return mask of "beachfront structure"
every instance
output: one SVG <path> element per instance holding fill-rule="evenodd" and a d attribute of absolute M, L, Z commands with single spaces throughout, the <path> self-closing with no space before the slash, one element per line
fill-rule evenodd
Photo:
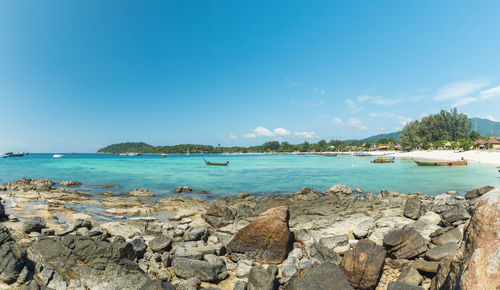
<path fill-rule="evenodd" d="M 477 149 L 485 149 L 490 148 L 496 150 L 500 150 L 500 137 L 498 136 L 491 136 L 486 140 L 479 139 L 474 142 L 474 148 Z"/>
<path fill-rule="evenodd" d="M 474 148 L 477 149 L 483 149 L 487 148 L 488 144 L 488 142 L 484 140 L 480 139 L 479 139 L 474 142 Z"/>

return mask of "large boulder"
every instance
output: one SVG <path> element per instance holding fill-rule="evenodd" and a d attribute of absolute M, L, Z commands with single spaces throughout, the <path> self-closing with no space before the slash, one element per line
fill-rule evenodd
<path fill-rule="evenodd" d="M 417 256 L 423 253 L 427 250 L 427 244 L 425 239 L 414 229 L 406 229 L 404 230 L 396 229 L 387 233 L 384 237 L 383 244 L 389 251 L 392 256 L 397 259 L 409 259 Z"/>
<path fill-rule="evenodd" d="M 46 227 L 46 223 L 44 219 L 41 217 L 32 217 L 34 218 L 29 218 L 24 222 L 23 227 L 23 231 L 28 234 L 32 232 L 38 232 L 40 233 L 42 229 Z"/>
<path fill-rule="evenodd" d="M 416 220 L 422 215 L 423 215 L 424 210 L 422 201 L 418 198 L 408 198 L 406 202 L 403 214 L 404 214 L 404 216 L 411 219 Z"/>
<path fill-rule="evenodd" d="M 354 289 L 350 284 L 342 272 L 338 265 L 331 263 L 324 263 L 320 264 L 317 264 L 306 270 L 297 272 L 289 281 L 284 287 L 285 290 L 301 290 L 305 289 L 326 290 L 334 289 L 337 290 L 352 290 Z"/>
<path fill-rule="evenodd" d="M 206 212 L 201 215 L 201 216 L 207 223 L 216 228 L 223 227 L 230 224 L 234 222 L 235 217 L 233 212 L 230 208 L 225 205 L 213 202 Z"/>
<path fill-rule="evenodd" d="M 458 247 L 457 243 L 453 242 L 449 242 L 432 248 L 428 250 L 425 254 L 425 258 L 432 261 L 439 261 L 445 257 L 450 255 L 454 253 L 459 247 Z"/>
<path fill-rule="evenodd" d="M 441 261 L 438 273 L 434 279 L 430 289 L 497 289 L 500 285 L 500 241 L 500 189 L 496 188 L 481 196 L 476 204 L 474 213 L 464 234 L 464 240 L 460 249 L 452 256 L 445 258 Z"/>
<path fill-rule="evenodd" d="M 373 241 L 367 240 L 360 240 L 357 244 L 354 249 L 345 254 L 340 265 L 343 272 L 347 279 L 354 288 L 359 289 L 374 289 L 376 286 L 381 275 L 386 255 L 386 251 L 382 246 L 376 245 Z"/>
<path fill-rule="evenodd" d="M 442 220 L 445 225 L 448 226 L 453 225 L 455 222 L 462 221 L 469 219 L 471 217 L 468 211 L 464 207 L 460 206 L 455 206 L 441 213 Z"/>
<path fill-rule="evenodd" d="M 92 289 L 137 289 L 149 284 L 151 280 L 135 263 L 128 259 L 121 256 L 120 251 L 109 242 L 87 237 L 73 235 L 69 234 L 62 238 L 56 237 L 44 237 L 35 242 L 28 250 L 29 258 L 37 263 L 37 270 L 34 275 L 41 281 L 47 269 L 63 278 L 60 281 L 61 286 L 55 288 L 63 288 L 65 281 L 77 280 L 83 288 Z"/>
<path fill-rule="evenodd" d="M 195 277 L 202 281 L 209 282 L 217 282 L 226 278 L 228 274 L 226 267 L 224 263 L 219 263 L 211 264 L 206 261 L 196 260 L 194 259 L 175 257 L 172 262 L 172 267 L 176 275 L 181 278 L 186 279 L 193 277 Z"/>
<path fill-rule="evenodd" d="M 28 263 L 26 252 L 23 248 L 19 247 L 12 237 L 8 228 L 0 224 L 0 281 L 4 283 L 11 284 L 15 282 L 21 274 L 26 267 L 27 261 Z"/>
<path fill-rule="evenodd" d="M 433 244 L 438 245 L 442 245 L 446 243 L 453 242 L 457 244 L 462 240 L 463 234 L 461 230 L 459 228 L 455 227 L 445 227 L 447 228 L 442 228 L 437 230 L 430 235 L 431 240 Z"/>
<path fill-rule="evenodd" d="M 289 218 L 289 212 L 286 206 L 279 207 L 270 209 L 264 212 L 247 226 L 238 232 L 232 240 L 228 243 L 226 247 L 229 254 L 234 253 L 239 253 L 244 254 L 249 258 L 261 263 L 282 263 L 286 258 L 291 246 L 291 235 L 288 224 Z"/>

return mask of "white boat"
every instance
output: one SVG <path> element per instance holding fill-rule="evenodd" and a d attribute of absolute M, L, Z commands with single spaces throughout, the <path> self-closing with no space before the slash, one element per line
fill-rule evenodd
<path fill-rule="evenodd" d="M 125 153 L 120 153 L 119 156 L 126 156 L 129 154 Z"/>
<path fill-rule="evenodd" d="M 8 158 L 8 156 L 6 155 L 1 154 L 0 157 L 1 158 Z"/>
<path fill-rule="evenodd" d="M 65 156 L 60 154 L 59 154 L 55 154 L 54 153 L 53 158 L 60 158 Z"/>

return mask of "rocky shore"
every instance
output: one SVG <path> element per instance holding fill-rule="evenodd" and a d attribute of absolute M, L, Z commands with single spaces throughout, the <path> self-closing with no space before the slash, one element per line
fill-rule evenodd
<path fill-rule="evenodd" d="M 120 195 L 106 191 L 117 186 L 104 185 L 101 196 L 96 197 L 79 191 L 77 181 L 65 181 L 58 184 L 49 179 L 23 179 L 0 186 L 0 289 L 286 289 L 499 289 L 500 283 L 500 189 L 485 187 L 470 191 L 463 197 L 451 192 L 432 197 L 417 193 L 403 194 L 384 190 L 376 194 L 354 190 L 344 185 L 336 185 L 321 192 L 306 187 L 288 196 L 254 196 L 243 193 L 237 196 L 211 200 L 183 197 L 183 193 L 192 191 L 187 187 L 181 186 L 176 197 L 158 199 L 148 189 L 139 189 Z M 75 209 L 75 205 L 100 207 L 111 219 L 103 222 L 87 212 Z"/>

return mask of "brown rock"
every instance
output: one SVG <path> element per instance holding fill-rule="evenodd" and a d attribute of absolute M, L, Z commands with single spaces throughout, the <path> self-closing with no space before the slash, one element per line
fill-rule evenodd
<path fill-rule="evenodd" d="M 438 273 L 432 284 L 432 289 L 498 289 L 500 286 L 500 243 L 498 242 L 500 239 L 500 189 L 493 189 L 482 196 L 476 204 L 476 208 L 468 226 L 465 231 L 464 236 L 464 241 L 460 250 L 453 256 L 442 260 Z"/>
<path fill-rule="evenodd" d="M 306 289 L 325 290 L 329 290 L 333 289 L 338 290 L 351 290 L 353 289 L 344 276 L 340 268 L 336 264 L 330 263 L 324 263 L 320 264 L 316 264 L 310 268 L 299 271 L 293 275 L 289 282 L 284 287 L 285 290 L 301 290 Z"/>
<path fill-rule="evenodd" d="M 364 239 L 358 242 L 354 249 L 346 253 L 343 258 L 340 266 L 347 279 L 354 288 L 359 289 L 374 289 L 377 285 L 379 279 L 383 268 L 386 252 L 384 248 L 376 244 L 372 241 Z"/>
<path fill-rule="evenodd" d="M 491 186 L 485 186 L 483 187 L 468 191 L 465 195 L 465 198 L 468 199 L 472 199 L 483 195 L 495 188 Z"/>
<path fill-rule="evenodd" d="M 282 263 L 286 258 L 291 246 L 291 235 L 288 224 L 289 218 L 289 213 L 287 205 L 270 209 L 264 212 L 247 226 L 238 232 L 232 240 L 227 245 L 228 254 L 235 253 L 240 253 L 244 254 L 249 258 L 261 263 Z"/>
<path fill-rule="evenodd" d="M 392 256 L 397 259 L 409 259 L 417 256 L 425 252 L 427 249 L 426 241 L 416 230 L 412 229 L 408 229 L 404 230 L 397 229 L 391 231 L 387 233 L 384 237 L 383 243 L 389 250 Z"/>

